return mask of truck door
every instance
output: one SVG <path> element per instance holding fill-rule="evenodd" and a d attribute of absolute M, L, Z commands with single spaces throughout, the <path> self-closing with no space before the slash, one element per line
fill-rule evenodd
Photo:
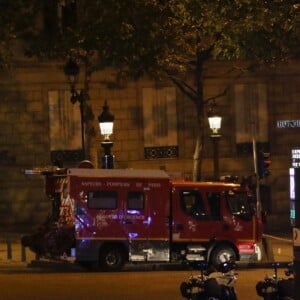
<path fill-rule="evenodd" d="M 224 217 L 227 218 L 227 214 L 224 205 L 224 201 L 222 201 L 222 198 L 224 198 L 224 192 L 222 191 L 207 191 L 206 193 L 206 197 L 209 208 L 210 214 L 211 225 L 210 225 L 213 229 L 212 234 L 211 232 L 211 237 L 217 239 L 228 239 L 230 235 L 229 227 L 225 221 L 224 223 Z"/>
<path fill-rule="evenodd" d="M 256 230 L 259 230 L 256 227 L 254 212 L 249 202 L 249 197 L 245 191 L 229 191 L 225 193 L 226 201 L 226 206 L 228 213 L 228 222 L 231 226 L 231 233 L 234 238 L 238 240 L 255 240 Z"/>
<path fill-rule="evenodd" d="M 195 242 L 208 241 L 214 235 L 215 229 L 212 223 L 212 219 L 209 212 L 205 199 L 199 190 L 193 189 L 175 189 L 173 196 L 173 233 L 172 237 L 174 242 L 189 242 L 187 241 Z"/>

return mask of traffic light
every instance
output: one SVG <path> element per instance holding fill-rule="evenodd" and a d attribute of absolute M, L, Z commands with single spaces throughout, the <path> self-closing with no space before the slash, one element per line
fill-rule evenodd
<path fill-rule="evenodd" d="M 257 160 L 258 174 L 260 179 L 268 177 L 270 174 L 269 167 L 271 163 L 270 157 L 270 153 L 265 152 L 261 151 L 259 151 L 257 156 Z"/>

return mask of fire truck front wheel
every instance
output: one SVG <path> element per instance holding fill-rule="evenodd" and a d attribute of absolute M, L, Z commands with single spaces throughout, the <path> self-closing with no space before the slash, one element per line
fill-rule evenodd
<path fill-rule="evenodd" d="M 100 252 L 99 261 L 100 269 L 106 271 L 117 271 L 121 269 L 125 263 L 126 258 L 125 251 L 118 245 L 107 245 L 102 248 Z"/>
<path fill-rule="evenodd" d="M 231 246 L 227 245 L 223 244 L 225 245 L 220 245 L 216 247 L 213 251 L 211 255 L 211 259 L 210 260 L 213 265 L 217 267 L 218 266 L 223 262 L 227 260 L 229 260 L 236 261 L 237 257 L 237 256 L 234 250 Z"/>

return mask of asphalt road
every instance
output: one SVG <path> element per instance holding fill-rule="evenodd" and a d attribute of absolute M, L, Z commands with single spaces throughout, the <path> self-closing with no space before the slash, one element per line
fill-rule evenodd
<path fill-rule="evenodd" d="M 97 299 L 114 300 L 124 299 L 125 300 L 153 299 L 158 300 L 182 300 L 179 290 L 180 283 L 185 280 L 191 275 L 191 271 L 126 271 L 113 273 L 74 271 L 65 269 L 58 272 L 53 270 L 23 267 L 25 268 L 12 268 L 0 270 L 0 283 L 1 299 L 10 300 L 22 299 L 23 300 L 48 300 L 53 299 L 58 300 L 62 299 L 83 300 L 93 300 Z M 266 274 L 273 275 L 273 269 L 249 269 L 247 270 L 238 270 L 238 279 L 235 286 L 239 300 L 250 300 L 263 299 L 256 295 L 255 286 L 257 281 L 263 279 Z M 284 269 L 279 269 L 279 275 L 284 276 Z"/>

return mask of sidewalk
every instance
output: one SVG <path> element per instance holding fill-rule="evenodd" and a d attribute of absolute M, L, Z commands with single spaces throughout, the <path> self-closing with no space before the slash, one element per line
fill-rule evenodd
<path fill-rule="evenodd" d="M 24 248 L 21 244 L 21 239 L 22 235 L 20 234 L 7 234 L 6 236 L 2 235 L 0 237 L 0 266 L 13 266 L 19 265 L 20 267 L 24 267 L 33 260 L 37 259 L 36 258 L 36 254 L 31 251 L 27 248 Z"/>
<path fill-rule="evenodd" d="M 274 262 L 292 262 L 293 260 L 293 244 L 292 237 L 286 236 L 288 237 L 284 237 L 274 234 L 264 234 L 265 246 L 267 261 Z"/>

